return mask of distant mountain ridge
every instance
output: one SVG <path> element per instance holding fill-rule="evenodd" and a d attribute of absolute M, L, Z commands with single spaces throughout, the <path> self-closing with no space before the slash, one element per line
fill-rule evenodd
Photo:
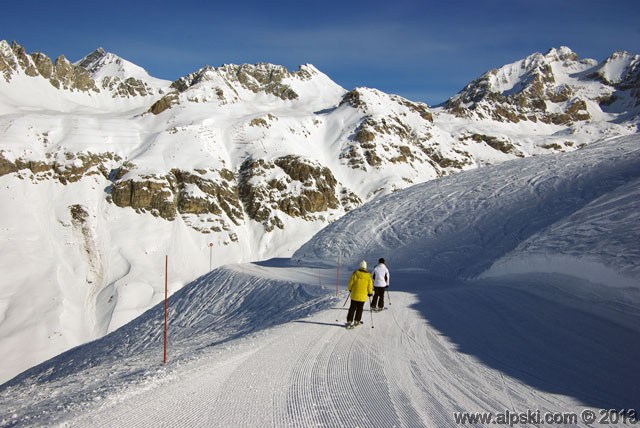
<path fill-rule="evenodd" d="M 580 60 L 577 54 L 566 47 L 551 49 L 544 55 L 537 53 L 517 62 L 489 71 L 469 84 L 460 92 L 444 104 L 447 110 L 461 117 L 491 118 L 497 121 L 517 122 L 526 120 L 560 125 L 595 119 L 603 112 L 625 112 L 632 116 L 638 114 L 640 105 L 640 56 L 617 51 L 601 63 L 590 59 Z"/>
<path fill-rule="evenodd" d="M 36 120 L 17 103 L 7 103 L 5 111 L 17 110 L 17 120 L 31 129 L 40 128 L 35 151 L 29 136 L 22 144 L 3 144 L 0 153 L 0 175 L 25 173 L 37 181 L 54 178 L 65 184 L 98 173 L 111 182 L 105 198 L 119 207 L 129 207 L 171 220 L 179 216 L 207 216 L 211 227 L 202 227 L 200 218 L 187 220 L 199 232 L 228 231 L 229 238 L 237 235 L 232 229 L 247 220 L 260 222 L 266 232 L 284 227 L 284 217 L 300 217 L 314 221 L 345 212 L 379 195 L 447 174 L 512 158 L 547 152 L 572 150 L 594 139 L 591 128 L 595 125 L 597 132 L 613 136 L 634 132 L 640 109 L 639 56 L 617 51 L 601 64 L 591 59 L 582 60 L 567 47 L 536 53 L 514 63 L 487 72 L 435 110 L 423 104 L 368 88 L 345 90 L 310 64 L 292 72 L 273 64 L 206 66 L 173 82 L 152 78 L 144 69 L 100 48 L 73 64 L 60 55 L 54 62 L 40 52 L 28 55 L 22 45 L 0 41 L 0 67 L 5 83 L 0 90 L 0 100 L 16 86 L 13 100 L 20 99 L 24 88 L 49 81 L 47 92 L 56 106 L 42 105 L 42 115 L 49 117 L 57 110 L 78 118 L 86 116 L 88 107 L 94 117 L 84 131 L 116 145 L 79 142 L 53 138 L 55 125 Z M 521 134 L 518 127 L 500 128 L 499 123 L 516 124 L 523 122 L 557 127 Z M 123 138 L 120 130 L 100 123 L 99 116 L 117 114 L 117 126 L 133 129 Z M 188 152 L 203 154 L 195 162 Z"/>

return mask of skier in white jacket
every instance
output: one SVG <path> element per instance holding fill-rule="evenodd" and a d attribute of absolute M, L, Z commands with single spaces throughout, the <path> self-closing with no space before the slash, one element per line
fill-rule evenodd
<path fill-rule="evenodd" d="M 388 268 L 386 267 L 384 258 L 380 258 L 377 265 L 375 267 L 372 274 L 373 280 L 374 295 L 371 304 L 371 309 L 374 311 L 380 311 L 384 309 L 384 294 L 385 290 L 389 285 L 390 274 Z"/>

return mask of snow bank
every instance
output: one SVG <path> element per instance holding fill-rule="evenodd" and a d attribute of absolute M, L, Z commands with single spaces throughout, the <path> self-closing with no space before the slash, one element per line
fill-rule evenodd
<path fill-rule="evenodd" d="M 511 253 L 520 255 L 511 257 L 511 271 L 522 271 L 530 262 L 542 270 L 544 259 L 530 259 L 516 250 L 521 244 L 538 254 L 556 256 L 554 267 L 565 273 L 585 270 L 582 266 L 595 261 L 590 273 L 602 279 L 615 279 L 615 283 L 628 284 L 638 275 L 640 263 L 637 244 L 639 233 L 638 185 L 640 176 L 640 136 L 630 136 L 598 143 L 579 151 L 555 156 L 543 156 L 508 162 L 500 165 L 462 173 L 455 176 L 415 186 L 380 199 L 353 211 L 318 234 L 294 254 L 294 258 L 320 265 L 334 265 L 340 256 L 344 265 L 355 267 L 361 258 L 372 262 L 383 256 L 395 268 L 420 268 L 435 275 L 462 278 L 477 277 Z M 569 268 L 566 260 L 583 260 L 580 266 L 575 261 Z"/>
<path fill-rule="evenodd" d="M 61 403 L 72 403 L 65 409 L 79 411 L 106 396 L 126 396 L 131 388 L 164 383 L 173 370 L 199 357 L 214 347 L 220 351 L 235 346 L 231 343 L 235 338 L 250 342 L 253 336 L 269 327 L 300 318 L 333 304 L 336 300 L 331 290 L 319 285 L 320 277 L 327 284 L 329 273 L 304 268 L 274 267 L 251 265 L 231 265 L 210 272 L 172 295 L 169 302 L 168 353 L 171 362 L 178 362 L 169 369 L 162 368 L 164 303 L 160 303 L 118 330 L 98 340 L 74 348 L 31 369 L 3 384 L 0 390 L 0 427 L 8 423 L 10 415 L 26 424 L 41 425 L 43 420 L 48 424 L 61 409 Z M 29 398 L 30 405 L 25 406 L 23 382 L 39 385 L 37 395 Z"/>
<path fill-rule="evenodd" d="M 608 286 L 640 288 L 640 247 L 638 243 L 640 239 L 640 180 L 635 179 L 621 185 L 616 189 L 596 199 L 567 217 L 560 220 L 521 243 L 517 248 L 496 262 L 483 276 L 490 277 L 512 274 L 540 272 L 556 272 L 581 278 Z"/>
<path fill-rule="evenodd" d="M 478 277 L 481 278 L 488 278 L 521 274 L 544 273 L 555 273 L 579 278 L 609 287 L 624 288 L 640 288 L 639 279 L 626 276 L 596 259 L 580 258 L 562 254 L 549 254 L 527 255 L 526 257 L 502 259 L 497 262 L 489 269 Z"/>

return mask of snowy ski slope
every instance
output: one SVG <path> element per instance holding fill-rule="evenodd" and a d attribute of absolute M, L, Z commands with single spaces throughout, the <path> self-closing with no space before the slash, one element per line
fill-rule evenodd
<path fill-rule="evenodd" d="M 639 408 L 640 388 L 634 375 L 640 368 L 640 291 L 638 273 L 640 139 L 635 136 L 599 143 L 569 154 L 530 158 L 472 171 L 397 192 L 354 211 L 319 233 L 291 258 L 222 267 L 185 286 L 171 297 L 169 365 L 162 366 L 162 304 L 100 340 L 75 348 L 20 375 L 0 387 L 0 426 L 190 426 L 455 426 L 454 411 L 579 412 L 586 408 Z M 346 316 L 344 286 L 351 270 L 362 257 L 372 265 L 382 255 L 388 260 L 392 275 L 389 309 L 377 314 L 364 313 L 365 324 L 350 332 L 341 326 Z M 341 254 L 340 295 L 335 297 L 335 263 Z M 564 261 L 546 269 L 540 258 Z M 591 266 L 594 276 L 588 276 L 582 266 Z"/>

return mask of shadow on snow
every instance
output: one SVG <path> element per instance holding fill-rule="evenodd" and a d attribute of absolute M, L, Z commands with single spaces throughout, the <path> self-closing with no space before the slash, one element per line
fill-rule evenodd
<path fill-rule="evenodd" d="M 640 404 L 640 385 L 635 374 L 640 371 L 640 332 L 620 325 L 603 317 L 511 287 L 509 281 L 501 280 L 471 282 L 466 286 L 449 288 L 431 287 L 425 282 L 418 293 L 419 301 L 412 307 L 421 313 L 430 325 L 447 337 L 463 353 L 474 356 L 488 366 L 539 390 L 574 397 L 587 406 L 605 409 L 639 408 Z M 414 274 L 395 273 L 395 282 L 405 284 L 420 281 Z M 524 286 L 538 287 L 552 285 L 520 279 Z M 556 276 L 555 281 L 563 281 L 563 277 Z M 547 277 L 547 281 L 554 282 L 553 277 Z"/>

